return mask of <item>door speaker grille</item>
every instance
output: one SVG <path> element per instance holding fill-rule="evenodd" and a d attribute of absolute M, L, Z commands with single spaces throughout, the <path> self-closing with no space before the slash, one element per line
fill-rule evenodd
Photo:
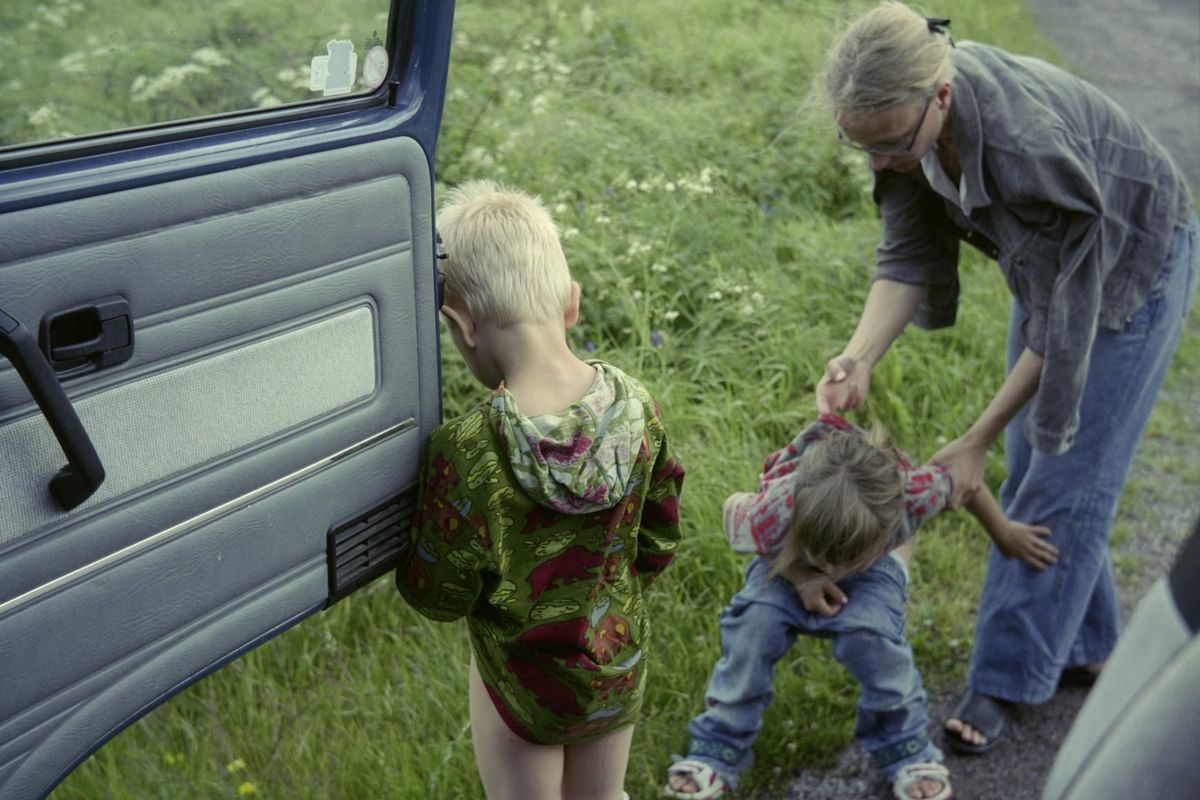
<path fill-rule="evenodd" d="M 409 544 L 411 521 L 416 501 L 417 491 L 415 486 L 349 521 L 332 528 L 327 535 L 327 558 L 329 569 L 329 599 L 327 605 L 331 605 L 383 574 L 395 568 L 401 556 Z"/>

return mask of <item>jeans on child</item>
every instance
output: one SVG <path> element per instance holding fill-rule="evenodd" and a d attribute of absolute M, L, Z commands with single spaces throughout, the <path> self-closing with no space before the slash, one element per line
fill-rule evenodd
<path fill-rule="evenodd" d="M 979 607 L 969 682 L 971 688 L 986 695 L 1020 703 L 1041 703 L 1054 695 L 1062 669 L 1105 661 L 1115 646 L 1119 629 L 1119 612 L 1109 556 L 1109 535 L 1125 478 L 1181 335 L 1196 288 L 1200 259 L 1197 249 L 1198 224 L 1194 214 L 1187 228 L 1176 228 L 1168 257 L 1145 302 L 1122 331 L 1100 330 L 1092 347 L 1075 442 L 1064 454 L 1051 456 L 1033 450 L 1022 431 L 1023 411 L 1006 428 L 1005 444 L 1008 475 L 1000 492 L 1000 503 L 1010 518 L 1049 527 L 1059 552 L 1057 564 L 1039 573 L 1016 559 L 1003 559 L 993 545 Z M 1019 327 L 1025 311 L 1014 301 L 1008 340 L 1009 368 L 1024 349 Z"/>
<path fill-rule="evenodd" d="M 772 684 L 776 663 L 787 653 L 799 633 L 831 638 L 833 655 L 860 684 L 855 735 L 890 779 L 903 764 L 942 759 L 942 753 L 928 740 L 926 696 L 904 635 L 907 574 L 899 558 L 885 557 L 863 572 L 837 582 L 849 600 L 835 616 L 829 618 L 805 610 L 793 585 L 784 578 L 766 579 L 770 565 L 757 557 L 748 565 L 743 586 L 720 616 L 722 655 L 713 670 L 707 691 L 705 711 L 691 720 L 688 757 L 709 764 L 733 788 L 752 761 L 752 746 L 761 726 L 763 714 L 774 698 Z"/>

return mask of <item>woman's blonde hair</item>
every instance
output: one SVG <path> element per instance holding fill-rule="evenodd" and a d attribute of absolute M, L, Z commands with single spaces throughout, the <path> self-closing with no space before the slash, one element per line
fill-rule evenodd
<path fill-rule="evenodd" d="M 871 558 L 883 552 L 892 534 L 899 527 L 904 509 L 904 483 L 898 456 L 882 428 L 876 427 L 868 435 L 858 430 L 837 430 L 826 439 L 811 443 L 796 468 L 792 523 L 783 546 L 773 562 L 771 575 L 779 574 L 795 563 L 815 558 L 832 565 L 860 568 Z"/>
<path fill-rule="evenodd" d="M 936 85 L 953 77 L 949 36 L 935 34 L 931 22 L 903 3 L 888 0 L 860 17 L 848 28 L 831 50 L 825 73 L 826 90 L 835 115 L 872 113 L 901 104 L 920 104 L 927 100 Z"/>
<path fill-rule="evenodd" d="M 447 256 L 442 267 L 446 277 L 446 297 L 450 301 L 460 300 L 474 317 L 503 327 L 520 321 L 545 321 L 562 315 L 571 298 L 571 278 L 556 226 L 549 212 L 538 197 L 485 180 L 465 183 L 447 193 L 447 201 L 439 213 L 437 224 Z"/>

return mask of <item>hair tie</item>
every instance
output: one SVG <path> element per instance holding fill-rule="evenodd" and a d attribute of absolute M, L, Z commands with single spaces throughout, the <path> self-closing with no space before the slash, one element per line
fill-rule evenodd
<path fill-rule="evenodd" d="M 951 22 L 949 18 L 937 18 L 927 17 L 926 21 L 929 31 L 934 34 L 948 34 L 948 28 Z"/>
<path fill-rule="evenodd" d="M 928 17 L 925 18 L 928 29 L 932 35 L 941 34 L 945 35 L 951 47 L 956 46 L 952 36 L 951 37 L 948 30 L 951 20 L 948 18 L 936 18 Z"/>

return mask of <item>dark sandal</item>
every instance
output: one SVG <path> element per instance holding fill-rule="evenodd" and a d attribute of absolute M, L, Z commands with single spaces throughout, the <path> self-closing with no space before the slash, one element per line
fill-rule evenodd
<path fill-rule="evenodd" d="M 1100 671 L 1087 667 L 1070 667 L 1062 670 L 1058 684 L 1059 687 L 1076 687 L 1089 688 L 1093 686 L 1098 678 Z"/>
<path fill-rule="evenodd" d="M 956 732 L 944 729 L 944 733 L 947 745 L 958 753 L 975 755 L 990 751 L 1003 739 L 1007 725 L 1007 717 L 1004 702 L 968 689 L 964 694 L 950 716 L 971 727 L 988 739 L 984 744 L 975 744 L 964 739 Z"/>

